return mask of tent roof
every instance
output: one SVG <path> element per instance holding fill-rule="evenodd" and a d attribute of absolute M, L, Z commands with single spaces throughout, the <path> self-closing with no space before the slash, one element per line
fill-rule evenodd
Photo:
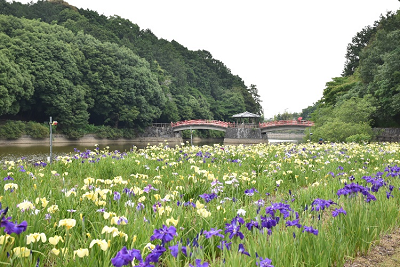
<path fill-rule="evenodd" d="M 235 118 L 249 118 L 260 117 L 260 115 L 255 114 L 245 111 L 245 112 L 233 115 L 232 117 Z"/>

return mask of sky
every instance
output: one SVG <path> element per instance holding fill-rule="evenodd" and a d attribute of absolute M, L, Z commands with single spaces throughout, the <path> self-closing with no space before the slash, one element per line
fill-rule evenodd
<path fill-rule="evenodd" d="M 94 10 L 103 15 L 108 16 L 118 15 L 135 23 L 142 29 L 149 29 L 158 37 L 170 41 L 174 40 L 191 50 L 208 50 L 214 58 L 224 63 L 234 75 L 239 75 L 248 87 L 252 84 L 256 85 L 260 94 L 265 118 L 270 118 L 278 114 L 299 112 L 321 99 L 325 85 L 335 77 L 339 77 L 344 69 L 346 49 L 354 36 L 365 27 L 372 24 L 389 11 L 397 11 L 400 7 L 400 2 L 396 0 L 338 0 L 334 1 L 312 0 L 288 0 L 282 1 L 260 0 L 152 0 L 67 0 L 68 3 L 79 8 Z M 28 3 L 32 0 L 17 0 L 17 2 Z"/>

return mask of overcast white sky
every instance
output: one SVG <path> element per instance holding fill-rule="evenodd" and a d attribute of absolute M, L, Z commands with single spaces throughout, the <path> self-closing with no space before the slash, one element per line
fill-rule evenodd
<path fill-rule="evenodd" d="M 110 1 L 98 0 L 67 0 L 68 3 L 79 8 L 90 9 L 107 16 L 118 15 L 135 23 L 142 29 L 149 29 L 159 38 L 174 40 L 191 50 L 206 50 L 231 69 L 232 73 L 241 77 L 247 86 L 255 83 L 261 96 L 266 119 L 279 113 L 290 112 L 300 112 L 320 99 L 326 83 L 334 77 L 340 76 L 344 66 L 346 49 L 353 36 L 364 27 L 372 24 L 388 11 L 395 11 L 400 8 L 400 2 L 396 0 L 338 0 L 334 1 L 312 0 L 289 0 L 283 1 L 261 0 L 143 0 L 114 0 Z M 17 2 L 27 3 L 32 1 L 21 0 Z"/>

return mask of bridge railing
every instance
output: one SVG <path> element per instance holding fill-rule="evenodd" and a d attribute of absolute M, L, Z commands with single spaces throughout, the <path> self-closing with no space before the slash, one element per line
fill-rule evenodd
<path fill-rule="evenodd" d="M 303 120 L 297 121 L 299 120 L 279 120 L 281 121 L 276 121 L 259 123 L 259 127 L 261 128 L 265 128 L 270 127 L 288 125 L 288 126 L 293 125 L 309 126 L 308 127 L 314 126 L 314 122 L 310 121 Z"/>
<path fill-rule="evenodd" d="M 197 120 L 188 120 L 176 122 L 171 122 L 170 125 L 172 128 L 181 126 L 200 125 L 211 125 L 226 128 L 264 128 L 278 126 L 284 126 L 299 125 L 309 127 L 314 126 L 314 122 L 310 121 L 300 120 L 302 121 L 294 120 L 284 120 L 269 122 L 265 122 L 257 124 L 247 123 L 236 123 L 226 122 L 215 120 L 208 120 L 201 119 Z"/>
<path fill-rule="evenodd" d="M 176 122 L 171 122 L 171 127 L 185 126 L 196 125 L 205 125 L 205 124 L 222 127 L 224 128 L 228 128 L 231 123 L 215 120 L 205 120 L 199 119 L 201 120 L 188 120 Z"/>

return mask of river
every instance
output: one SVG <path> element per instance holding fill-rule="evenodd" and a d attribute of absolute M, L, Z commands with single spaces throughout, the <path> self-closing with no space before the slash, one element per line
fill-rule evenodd
<path fill-rule="evenodd" d="M 17 160 L 23 158 L 25 158 L 30 161 L 46 161 L 50 155 L 50 145 L 35 145 L 18 145 L 0 146 L 0 162 L 8 160 Z M 95 144 L 80 144 L 63 144 L 53 145 L 52 151 L 53 156 L 64 155 L 72 153 L 76 150 L 84 151 L 88 150 L 95 150 Z M 126 152 L 130 151 L 134 147 L 139 148 L 143 148 L 147 146 L 147 143 L 114 143 L 113 144 L 111 140 L 109 144 L 103 144 L 99 145 L 99 149 L 103 149 L 107 146 L 109 146 L 109 150 L 113 151 L 117 150 L 122 152 Z M 204 140 L 200 140 L 193 141 L 193 145 L 212 145 L 219 142 L 211 141 Z M 297 143 L 302 141 L 299 139 L 284 140 L 282 139 L 270 139 L 269 142 L 270 144 L 281 142 L 292 142 Z M 179 145 L 181 144 L 167 143 L 171 146 Z M 157 145 L 160 143 L 151 143 L 151 145 Z M 190 140 L 184 140 L 187 141 L 190 143 Z M 222 142 L 218 143 L 222 145 Z"/>

